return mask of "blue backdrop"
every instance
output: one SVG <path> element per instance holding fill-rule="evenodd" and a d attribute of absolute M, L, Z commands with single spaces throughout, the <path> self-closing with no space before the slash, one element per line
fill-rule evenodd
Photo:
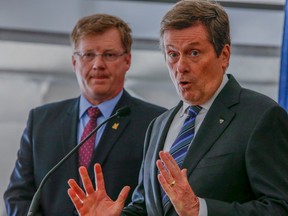
<path fill-rule="evenodd" d="M 286 0 L 285 9 L 284 27 L 283 32 L 282 46 L 281 57 L 280 75 L 279 86 L 279 103 L 282 107 L 288 111 L 288 0 Z"/>

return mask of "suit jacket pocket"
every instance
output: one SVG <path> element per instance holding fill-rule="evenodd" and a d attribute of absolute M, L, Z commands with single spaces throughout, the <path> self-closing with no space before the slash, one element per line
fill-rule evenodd
<path fill-rule="evenodd" d="M 228 164 L 232 163 L 232 159 L 233 153 L 226 153 L 226 154 L 214 156 L 213 157 L 209 156 L 210 157 L 204 157 L 198 164 L 196 168 L 197 169 L 213 166 L 224 165 L 224 164 Z"/>

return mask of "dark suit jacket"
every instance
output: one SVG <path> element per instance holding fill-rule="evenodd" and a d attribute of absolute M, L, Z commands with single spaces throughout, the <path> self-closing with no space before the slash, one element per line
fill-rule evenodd
<path fill-rule="evenodd" d="M 4 195 L 5 202 L 8 216 L 16 215 L 19 216 L 26 215 L 32 198 L 41 181 L 47 172 L 69 152 L 77 143 L 77 130 L 78 120 L 79 98 L 42 106 L 31 111 L 29 117 L 26 129 L 23 134 L 16 164 L 12 174 L 10 183 Z M 144 139 L 146 130 L 151 120 L 165 111 L 164 108 L 153 105 L 132 97 L 125 90 L 122 96 L 115 108 L 114 112 L 122 106 L 127 105 L 131 108 L 131 114 L 126 117 L 118 119 L 117 118 L 107 123 L 105 130 L 98 145 L 89 168 L 90 176 L 94 180 L 93 165 L 97 162 L 101 164 L 103 169 L 107 192 L 112 199 L 116 199 L 120 191 L 125 185 L 129 185 L 134 189 L 136 187 L 143 154 Z M 40 199 L 40 215 L 55 216 L 66 216 L 75 214 L 73 205 L 67 193 L 68 187 L 67 181 L 71 178 L 78 179 L 77 154 L 75 154 L 67 161 L 53 174 L 50 177 L 43 188 Z M 116 130 L 111 127 L 115 123 L 120 123 Z"/>
<path fill-rule="evenodd" d="M 260 216 L 275 215 L 283 216 L 288 214 L 288 120 L 287 113 L 276 103 L 267 97 L 241 87 L 231 75 L 229 81 L 214 101 L 196 135 L 182 166 L 188 169 L 188 180 L 196 195 L 206 200 L 209 216 L 245 216 L 256 215 Z M 123 215 L 140 215 L 159 216 L 163 215 L 159 184 L 157 178 L 157 169 L 155 162 L 159 158 L 158 152 L 163 149 L 165 139 L 172 120 L 182 104 L 180 103 L 177 107 L 161 115 L 149 126 L 145 143 L 145 154 L 139 178 L 139 183 L 133 195 L 133 203 L 123 211 Z M 177 215 L 172 205 L 167 215 Z"/>

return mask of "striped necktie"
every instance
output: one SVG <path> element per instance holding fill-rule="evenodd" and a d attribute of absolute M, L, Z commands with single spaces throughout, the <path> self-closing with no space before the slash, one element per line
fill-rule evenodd
<path fill-rule="evenodd" d="M 188 109 L 188 115 L 184 122 L 180 131 L 174 142 L 171 147 L 169 152 L 175 160 L 180 168 L 181 168 L 186 155 L 188 149 L 194 137 L 195 131 L 195 120 L 198 113 L 200 112 L 201 108 L 200 106 L 190 106 Z M 168 197 L 162 188 L 161 192 L 163 208 L 165 213 L 168 211 L 168 204 L 170 201 Z"/>

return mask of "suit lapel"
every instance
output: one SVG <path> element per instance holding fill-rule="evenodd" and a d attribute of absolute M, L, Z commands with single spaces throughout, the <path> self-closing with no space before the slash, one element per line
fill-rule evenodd
<path fill-rule="evenodd" d="M 235 113 L 229 108 L 239 102 L 239 95 L 241 91 L 241 87 L 237 82 L 232 76 L 227 76 L 229 77 L 229 81 L 219 94 L 214 101 L 207 114 L 194 139 L 192 144 L 187 153 L 187 155 L 183 163 L 183 167 L 188 167 L 188 176 L 190 175 L 200 161 L 210 149 L 216 141 L 219 136 L 223 133 L 234 117 Z"/>
<path fill-rule="evenodd" d="M 175 108 L 167 112 L 170 112 L 166 114 L 169 116 L 161 122 L 161 125 L 156 125 L 156 127 L 159 127 L 159 140 L 155 143 L 157 143 L 151 162 L 151 174 L 150 174 L 153 187 L 153 190 L 158 192 L 156 193 L 155 194 L 155 205 L 158 209 L 157 210 L 160 214 L 158 215 L 163 215 L 162 201 L 160 184 L 159 183 L 157 176 L 158 176 L 158 169 L 156 165 L 156 160 L 160 159 L 159 158 L 159 153 L 162 149 L 163 150 L 168 131 L 169 131 L 170 126 L 174 118 L 174 117 L 182 106 L 183 102 L 180 102 Z"/>
<path fill-rule="evenodd" d="M 105 160 L 109 154 L 110 151 L 113 147 L 121 134 L 123 133 L 129 122 L 131 117 L 129 116 L 124 117 L 126 118 L 115 118 L 108 122 L 103 133 L 100 141 L 96 148 L 92 159 L 93 163 L 90 164 L 89 169 L 92 165 L 92 168 L 96 162 L 102 164 L 106 161 Z"/>
<path fill-rule="evenodd" d="M 119 137 L 125 130 L 131 119 L 131 115 L 129 115 L 122 118 L 115 118 L 108 122 L 104 130 L 101 138 L 96 148 L 89 166 L 88 171 L 91 178 L 94 178 L 94 173 L 93 168 L 95 163 L 100 163 L 102 166 L 105 161 L 111 150 L 117 141 Z M 133 105 L 130 103 L 132 103 L 131 96 L 125 91 L 124 91 L 122 96 L 119 101 L 116 105 L 112 113 L 113 114 L 120 108 L 127 105 L 132 109 Z"/>
<path fill-rule="evenodd" d="M 217 139 L 223 132 L 231 122 L 235 114 L 224 106 L 222 103 L 215 102 L 207 114 L 198 132 L 195 137 L 193 142 L 190 147 L 183 163 L 183 167 L 188 168 L 188 175 L 190 175 L 197 165 L 199 161 L 203 158 L 213 145 Z"/>
<path fill-rule="evenodd" d="M 77 144 L 77 132 L 79 103 L 79 99 L 73 103 L 69 106 L 62 120 L 62 136 L 61 147 L 63 151 L 63 157 L 69 153 Z M 78 170 L 77 153 L 75 153 L 65 162 L 67 163 L 69 168 L 66 172 L 70 172 L 70 176 L 73 178 L 77 179 L 78 177 Z"/>
<path fill-rule="evenodd" d="M 222 134 L 233 119 L 236 114 L 229 108 L 239 102 L 239 96 L 241 91 L 241 87 L 237 82 L 232 75 L 228 75 L 229 80 L 228 82 L 216 98 L 213 103 L 209 110 L 192 143 L 188 151 L 185 159 L 182 165 L 183 168 L 187 168 L 187 173 L 188 177 L 193 174 L 193 171 L 196 167 L 199 162 L 213 146 L 217 139 Z M 168 211 L 166 215 L 176 215 L 175 210 L 173 210 L 171 202 L 167 205 L 170 205 L 170 209 Z"/>

